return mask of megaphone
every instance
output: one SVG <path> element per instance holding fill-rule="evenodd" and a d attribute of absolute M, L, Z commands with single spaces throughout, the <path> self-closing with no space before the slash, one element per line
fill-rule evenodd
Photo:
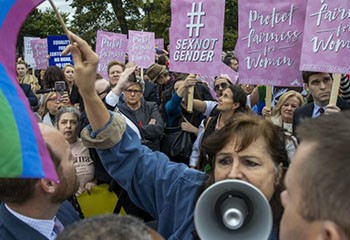
<path fill-rule="evenodd" d="M 270 205 L 268 201 L 262 193 L 254 186 L 246 182 L 238 180 L 225 180 L 216 183 L 207 188 L 200 196 L 196 204 L 194 214 L 194 222 L 198 236 L 203 240 L 210 240 L 214 239 L 219 240 L 233 239 L 252 240 L 256 239 L 261 240 L 268 239 L 271 233 L 272 227 L 272 213 Z"/>

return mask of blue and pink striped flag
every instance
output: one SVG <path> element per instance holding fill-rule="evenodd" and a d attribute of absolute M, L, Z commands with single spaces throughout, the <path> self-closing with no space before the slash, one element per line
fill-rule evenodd
<path fill-rule="evenodd" d="M 16 50 L 17 36 L 21 26 L 30 12 L 44 0 L 0 0 L 0 100 L 0 177 L 42 178 L 46 178 L 54 180 L 59 180 L 44 141 L 41 135 L 35 118 L 29 106 L 28 101 L 18 83 L 16 78 L 15 63 L 16 59 L 15 54 Z"/>

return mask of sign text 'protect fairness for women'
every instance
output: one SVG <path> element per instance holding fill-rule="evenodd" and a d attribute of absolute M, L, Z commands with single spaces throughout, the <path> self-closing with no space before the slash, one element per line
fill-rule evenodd
<path fill-rule="evenodd" d="M 128 60 L 135 63 L 141 68 L 147 68 L 155 62 L 155 34 L 152 32 L 130 31 L 129 30 L 128 51 Z"/>
<path fill-rule="evenodd" d="M 101 31 L 97 31 L 96 50 L 97 55 L 98 54 L 99 58 L 98 73 L 102 75 L 106 79 L 108 79 L 107 67 L 110 61 L 117 61 L 125 63 L 125 57 L 127 49 L 128 40 L 126 35 L 110 32 Z"/>
<path fill-rule="evenodd" d="M 238 40 L 240 67 L 239 69 L 240 83 L 249 84 L 255 84 L 279 86 L 302 86 L 301 74 L 299 70 L 302 39 L 306 7 L 304 0 L 281 1 L 273 0 L 240 0 L 239 5 L 239 40 Z"/>

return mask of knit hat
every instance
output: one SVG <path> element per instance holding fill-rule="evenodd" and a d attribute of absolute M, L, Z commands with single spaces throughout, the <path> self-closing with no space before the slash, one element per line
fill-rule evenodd
<path fill-rule="evenodd" d="M 166 71 L 166 66 L 155 63 L 149 67 L 146 73 L 146 74 L 150 79 L 153 82 L 155 82 L 160 75 Z"/>

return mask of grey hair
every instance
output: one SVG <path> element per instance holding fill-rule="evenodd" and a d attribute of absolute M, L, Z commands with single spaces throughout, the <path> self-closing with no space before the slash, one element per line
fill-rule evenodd
<path fill-rule="evenodd" d="M 59 109 L 55 117 L 55 122 L 56 126 L 57 126 L 60 119 L 64 113 L 72 113 L 76 116 L 78 123 L 80 120 L 81 114 L 79 110 L 76 107 L 72 106 L 65 106 L 67 107 L 63 107 L 59 108 Z"/>
<path fill-rule="evenodd" d="M 123 216 L 112 214 L 108 215 L 104 215 L 85 219 L 81 221 L 72 224 L 65 229 L 62 234 L 58 236 L 57 240 L 96 240 L 100 239 L 107 240 L 153 240 L 149 232 L 149 228 L 145 224 L 145 223 L 135 217 L 131 216 Z"/>
<path fill-rule="evenodd" d="M 132 86 L 133 85 L 138 84 L 141 86 L 141 90 L 143 94 L 145 89 L 145 84 L 144 80 L 140 79 L 142 78 L 138 76 L 136 76 L 136 81 L 129 85 L 128 87 Z"/>

